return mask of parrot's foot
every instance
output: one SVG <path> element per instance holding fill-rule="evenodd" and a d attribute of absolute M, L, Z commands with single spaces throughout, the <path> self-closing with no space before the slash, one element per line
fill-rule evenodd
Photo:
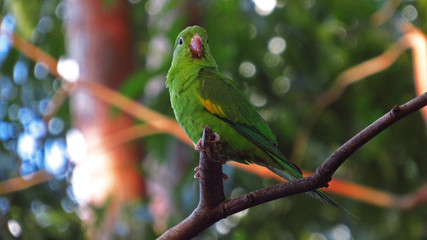
<path fill-rule="evenodd" d="M 194 174 L 194 178 L 196 179 L 200 179 L 200 172 L 199 174 L 200 167 L 198 166 L 193 169 L 197 172 Z M 224 181 L 228 179 L 228 175 L 227 175 L 223 173 L 222 176 L 222 177 Z"/>
<path fill-rule="evenodd" d="M 213 138 L 212 142 L 219 142 L 220 141 L 220 137 L 219 134 L 218 134 L 214 132 L 214 140 Z"/>
<path fill-rule="evenodd" d="M 200 167 L 198 166 L 195 168 L 193 169 L 197 172 L 194 174 L 194 178 L 196 179 L 200 179 L 200 172 L 199 174 Z"/>
<path fill-rule="evenodd" d="M 206 151 L 206 149 L 202 147 L 202 139 L 203 138 L 199 139 L 195 146 L 195 150 L 199 152 L 204 151 Z M 220 136 L 216 133 L 214 131 L 214 139 L 210 141 L 213 142 L 219 142 L 220 140 Z M 223 149 L 222 148 L 221 144 L 220 146 L 219 144 L 219 150 Z"/>
<path fill-rule="evenodd" d="M 195 150 L 199 152 L 204 151 L 206 151 L 206 149 L 202 147 L 202 139 L 198 139 L 200 140 L 196 143 L 195 148 Z"/>

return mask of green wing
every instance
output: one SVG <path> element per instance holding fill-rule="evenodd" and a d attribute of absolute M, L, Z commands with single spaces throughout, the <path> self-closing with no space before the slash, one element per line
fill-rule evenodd
<path fill-rule="evenodd" d="M 302 173 L 298 167 L 283 156 L 276 148 L 276 139 L 271 130 L 244 94 L 238 88 L 233 81 L 222 74 L 215 68 L 203 68 L 199 73 L 199 78 L 202 87 L 201 94 L 201 99 L 202 103 L 208 111 L 225 121 L 241 134 L 257 145 L 282 166 L 283 170 L 269 166 L 264 166 L 272 171 L 288 180 L 293 180 L 302 177 Z M 314 190 L 306 193 L 320 200 L 347 212 L 349 212 L 324 193 L 318 190 Z"/>
<path fill-rule="evenodd" d="M 276 139 L 270 129 L 244 94 L 238 88 L 232 80 L 231 80 L 214 68 L 203 68 L 199 73 L 199 78 L 201 81 L 202 89 L 201 94 L 201 98 L 209 101 L 213 104 L 221 107 L 223 111 L 223 114 L 212 111 L 211 112 L 230 121 L 255 127 L 263 136 L 265 138 L 273 144 L 276 144 Z"/>
<path fill-rule="evenodd" d="M 248 139 L 257 145 L 279 163 L 280 163 L 290 176 L 285 178 L 290 180 L 302 177 L 301 172 L 297 166 L 285 158 L 276 148 L 276 139 L 271 130 L 244 94 L 238 88 L 233 81 L 221 73 L 215 68 L 203 68 L 199 73 L 199 78 L 202 87 L 201 94 L 201 100 L 206 109 L 231 125 L 236 130 Z"/>

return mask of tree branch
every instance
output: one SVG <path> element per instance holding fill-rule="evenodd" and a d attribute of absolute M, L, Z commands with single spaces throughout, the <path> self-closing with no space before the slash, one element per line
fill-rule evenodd
<path fill-rule="evenodd" d="M 318 168 L 316 172 L 325 172 L 320 174 L 326 174 L 331 176 L 336 171 L 339 166 L 343 164 L 346 159 L 362 146 L 381 132 L 396 122 L 414 112 L 419 110 L 427 105 L 427 91 L 425 93 L 419 96 L 400 106 L 394 106 L 392 110 L 387 113 L 364 129 L 344 144 L 338 149 Z"/>
<path fill-rule="evenodd" d="M 159 239 L 169 240 L 174 239 L 190 239 L 196 236 L 210 226 L 224 217 L 222 210 L 222 204 L 225 200 L 225 196 L 223 188 L 222 167 L 222 161 L 220 157 L 220 147 L 218 142 L 211 141 L 215 138 L 212 128 L 205 127 L 202 139 L 202 146 L 205 150 L 200 152 L 199 172 L 200 176 L 200 185 L 199 203 L 197 207 L 190 216 L 174 227 L 165 232 Z"/>
<path fill-rule="evenodd" d="M 233 199 L 226 201 L 224 195 L 222 181 L 221 160 L 219 156 L 219 144 L 212 142 L 213 136 L 213 131 L 208 127 L 205 128 L 202 146 L 207 150 L 200 153 L 200 200 L 199 204 L 192 214 L 179 224 L 165 232 L 159 239 L 191 239 L 218 221 L 231 215 L 254 206 L 277 199 L 327 186 L 333 174 L 344 162 L 350 156 L 363 145 L 390 126 L 394 123 L 427 105 L 427 93 L 425 93 L 400 106 L 396 106 L 390 111 L 360 132 L 344 144 L 331 155 L 316 171 L 314 175 L 292 181 L 278 184 L 255 191 Z"/>

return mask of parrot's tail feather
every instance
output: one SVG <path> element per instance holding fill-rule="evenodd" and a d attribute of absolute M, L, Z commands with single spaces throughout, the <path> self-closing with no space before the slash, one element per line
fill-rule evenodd
<path fill-rule="evenodd" d="M 297 179 L 302 178 L 302 175 L 298 175 L 292 171 L 284 171 L 280 169 L 269 166 L 262 165 L 268 168 L 269 170 L 283 178 L 289 181 L 291 181 Z"/>
<path fill-rule="evenodd" d="M 334 200 L 320 190 L 314 190 L 312 191 L 306 192 L 308 195 L 319 200 L 324 203 L 326 203 L 330 205 L 339 209 L 340 210 L 348 213 L 354 217 L 357 218 L 356 216 L 346 209 L 340 205 Z M 296 180 L 294 179 L 302 178 L 302 175 L 298 176 L 294 174 L 290 174 L 283 170 L 267 166 L 268 169 L 285 179 L 289 181 Z"/>
<path fill-rule="evenodd" d="M 319 190 L 313 190 L 315 191 L 311 191 L 307 192 L 307 194 L 314 198 L 315 198 L 321 201 L 321 202 L 329 204 L 339 209 L 343 210 L 343 209 L 337 202 L 321 191 Z"/>
<path fill-rule="evenodd" d="M 307 194 L 315 198 L 320 200 L 321 202 L 329 204 L 337 208 L 342 211 L 343 211 L 349 214 L 355 218 L 358 219 L 358 217 L 348 210 L 340 205 L 334 200 L 330 197 L 321 191 L 319 190 L 315 190 L 313 191 L 307 192 Z"/>

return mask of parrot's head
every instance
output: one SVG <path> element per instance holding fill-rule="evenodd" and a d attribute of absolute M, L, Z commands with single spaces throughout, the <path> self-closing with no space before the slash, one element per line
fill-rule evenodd
<path fill-rule="evenodd" d="M 182 63 L 189 63 L 197 65 L 210 66 L 216 66 L 215 61 L 210 51 L 208 43 L 208 36 L 206 30 L 201 27 L 197 26 L 191 26 L 184 29 L 178 36 L 175 42 L 175 48 L 173 56 L 173 60 L 172 65 Z"/>

